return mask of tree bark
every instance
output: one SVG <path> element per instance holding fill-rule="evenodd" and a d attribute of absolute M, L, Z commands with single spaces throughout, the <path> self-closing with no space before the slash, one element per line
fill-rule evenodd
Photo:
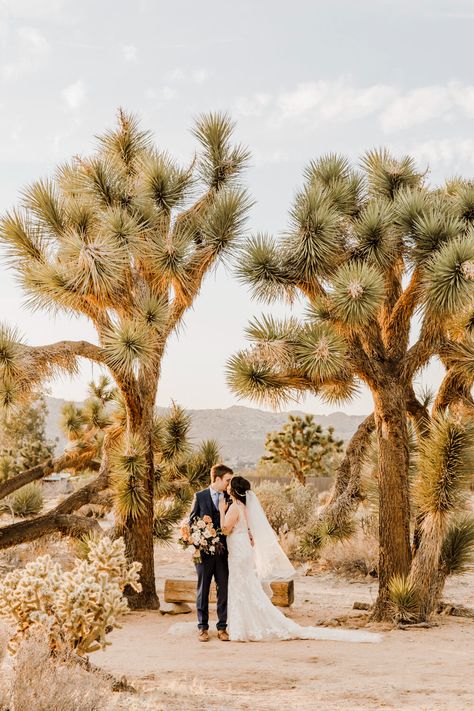
<path fill-rule="evenodd" d="M 409 456 L 406 405 L 406 397 L 404 389 L 395 378 L 391 379 L 386 378 L 377 391 L 373 391 L 379 460 L 379 593 L 372 617 L 376 620 L 382 620 L 390 617 L 389 582 L 394 575 L 408 575 L 411 560 L 410 543 L 410 513 L 408 477 Z"/>
<path fill-rule="evenodd" d="M 56 459 L 49 459 L 44 462 L 14 476 L 0 484 L 0 500 L 26 485 L 35 481 L 37 481 L 54 472 L 58 472 L 66 468 L 75 468 L 89 466 L 92 464 L 92 458 L 97 452 L 96 448 L 89 452 L 84 452 L 78 453 L 74 452 L 66 452 Z"/>
<path fill-rule="evenodd" d="M 440 558 L 447 525 L 446 517 L 439 515 L 429 515 L 424 519 L 421 529 L 420 543 L 413 560 L 410 572 L 410 580 L 416 587 L 419 603 L 419 614 L 418 621 L 426 621 L 434 610 L 441 595 L 440 590 L 440 584 L 443 579 L 439 569 Z"/>
<path fill-rule="evenodd" d="M 151 438 L 148 433 L 144 439 L 147 443 L 147 449 L 148 471 L 144 483 L 148 500 L 146 508 L 134 519 L 130 519 L 125 522 L 122 533 L 126 546 L 127 556 L 130 561 L 137 561 L 141 563 L 140 580 L 142 587 L 141 593 L 126 588 L 125 593 L 130 609 L 159 609 L 160 604 L 156 589 L 154 568 L 153 507 L 154 485 L 154 471 L 153 452 L 151 444 Z"/>
<path fill-rule="evenodd" d="M 35 540 L 46 535 L 58 532 L 65 535 L 77 538 L 92 534 L 102 534 L 103 532 L 100 526 L 94 518 L 60 514 L 55 509 L 54 511 L 31 520 L 24 521 L 4 527 L 0 529 L 0 549 L 5 549 L 17 545 Z"/>
<path fill-rule="evenodd" d="M 361 469 L 365 453 L 370 442 L 370 437 L 375 428 L 375 419 L 372 413 L 361 423 L 349 443 L 345 455 L 336 472 L 336 478 L 329 501 L 320 516 L 320 521 L 329 521 L 338 525 L 343 525 L 349 517 L 357 508 L 361 500 L 360 491 L 360 479 Z"/>

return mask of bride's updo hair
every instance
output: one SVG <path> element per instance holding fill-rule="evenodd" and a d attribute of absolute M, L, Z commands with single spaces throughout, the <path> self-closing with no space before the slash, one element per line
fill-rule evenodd
<path fill-rule="evenodd" d="M 246 502 L 246 494 L 251 488 L 250 482 L 246 479 L 240 476 L 235 476 L 231 479 L 230 486 L 231 494 L 238 500 L 245 504 Z"/>

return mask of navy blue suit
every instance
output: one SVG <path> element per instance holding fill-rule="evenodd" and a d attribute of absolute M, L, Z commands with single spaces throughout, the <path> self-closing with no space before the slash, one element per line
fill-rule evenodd
<path fill-rule="evenodd" d="M 223 551 L 214 555 L 202 553 L 202 563 L 195 563 L 198 578 L 197 585 L 196 605 L 198 620 L 198 629 L 207 630 L 209 626 L 209 594 L 212 578 L 215 579 L 217 591 L 217 613 L 218 619 L 217 630 L 225 630 L 227 625 L 228 572 L 228 555 L 225 536 L 221 536 Z M 220 528 L 220 514 L 213 501 L 209 488 L 196 493 L 192 511 L 190 515 L 190 524 L 197 518 L 201 518 L 206 515 L 211 516 L 215 529 Z"/>

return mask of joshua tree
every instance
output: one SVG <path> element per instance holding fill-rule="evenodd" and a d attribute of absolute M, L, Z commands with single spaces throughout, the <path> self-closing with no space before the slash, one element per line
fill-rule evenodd
<path fill-rule="evenodd" d="M 238 183 L 249 154 L 242 146 L 232 144 L 233 123 L 223 114 L 200 115 L 193 131 L 201 151 L 188 167 L 179 167 L 168 154 L 156 148 L 149 133 L 141 130 L 133 117 L 119 111 L 118 127 L 100 136 L 95 154 L 60 166 L 53 179 L 36 182 L 24 191 L 21 207 L 8 213 L 1 222 L 0 233 L 6 255 L 33 307 L 87 317 L 97 332 L 97 344 L 78 340 L 33 347 L 20 340 L 14 331 L 3 329 L 3 347 L 0 351 L 0 402 L 5 406 L 13 405 L 39 383 L 61 371 L 75 373 L 78 357 L 86 358 L 106 368 L 119 389 L 124 406 L 123 437 L 112 445 L 105 437 L 98 479 L 71 497 L 62 509 L 69 514 L 109 485 L 112 465 L 120 482 L 121 497 L 128 496 L 129 512 L 123 519 L 123 533 L 130 560 L 141 562 L 142 591 L 130 602 L 135 607 L 156 607 L 158 603 L 155 588 L 153 558 L 153 525 L 154 455 L 152 446 L 153 414 L 165 345 L 193 303 L 209 270 L 232 253 L 238 242 L 250 204 L 248 197 Z"/>
<path fill-rule="evenodd" d="M 54 443 L 47 440 L 45 430 L 45 424 L 47 409 L 44 397 L 38 395 L 33 401 L 29 401 L 20 406 L 15 413 L 0 413 L 0 482 L 20 472 L 40 464 L 52 457 L 54 452 Z"/>
<path fill-rule="evenodd" d="M 329 473 L 332 460 L 335 455 L 343 451 L 343 441 L 333 438 L 334 428 L 330 427 L 325 434 L 321 425 L 315 423 L 313 415 L 308 414 L 303 417 L 290 415 L 289 420 L 279 432 L 271 432 L 267 435 L 265 446 L 269 454 L 262 457 L 262 461 L 276 463 L 284 462 L 288 464 L 295 479 L 305 486 L 307 475 L 323 476 Z"/>
<path fill-rule="evenodd" d="M 460 180 L 452 181 L 441 189 L 430 189 L 408 156 L 396 161 L 386 150 L 368 152 L 362 159 L 362 172 L 353 169 L 346 159 L 331 154 L 309 164 L 305 172 L 305 183 L 292 206 L 290 228 L 278 242 L 261 233 L 248 241 L 239 273 L 257 298 L 269 302 L 280 297 L 292 301 L 299 295 L 307 299 L 306 318 L 278 320 L 269 316 L 251 322 L 246 333 L 253 346 L 235 355 L 229 363 L 229 384 L 241 396 L 277 404 L 307 393 L 318 394 L 331 403 L 351 398 L 360 380 L 371 389 L 375 412 L 359 427 L 341 466 L 330 511 L 345 514 L 357 501 L 360 464 L 371 432 L 376 431 L 379 465 L 380 529 L 379 595 L 374 616 L 379 619 L 389 615 L 389 580 L 395 575 L 408 575 L 411 561 L 407 415 L 412 418 L 421 437 L 429 427 L 429 413 L 413 392 L 413 379 L 432 357 L 439 356 L 448 370 L 435 404 L 436 409 L 473 407 L 470 393 L 474 347 L 471 339 L 474 287 L 474 184 Z M 409 334 L 416 317 L 419 337 L 412 344 Z"/>

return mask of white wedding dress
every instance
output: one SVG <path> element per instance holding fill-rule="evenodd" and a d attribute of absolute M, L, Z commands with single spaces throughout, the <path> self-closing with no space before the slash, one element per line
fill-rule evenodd
<path fill-rule="evenodd" d="M 265 589 L 270 593 L 269 583 L 275 580 L 293 578 L 295 570 L 280 546 L 276 536 L 268 521 L 257 497 L 253 492 L 247 492 L 247 507 L 242 504 L 233 504 L 238 507 L 239 519 L 227 539 L 229 570 L 228 595 L 228 631 L 230 640 L 243 642 L 299 639 L 312 640 L 326 640 L 352 642 L 379 642 L 383 638 L 379 634 L 353 630 L 345 630 L 321 627 L 301 626 L 285 616 L 272 602 Z M 185 623 L 178 623 L 171 626 L 170 633 L 177 635 L 187 634 L 196 625 Z M 254 540 L 254 546 L 251 545 L 247 529 L 251 530 Z"/>
<path fill-rule="evenodd" d="M 285 616 L 278 608 L 274 606 L 265 591 L 257 570 L 255 552 L 250 542 L 243 506 L 239 506 L 239 519 L 227 540 L 229 559 L 228 612 L 228 631 L 231 641 L 257 641 L 303 639 L 326 640 L 338 640 L 350 642 L 378 642 L 382 637 L 377 634 L 357 631 L 318 627 L 301 626 Z M 282 569 L 283 555 L 294 575 L 294 570 L 278 544 L 280 552 L 280 570 Z M 273 555 L 279 555 L 276 548 Z"/>

